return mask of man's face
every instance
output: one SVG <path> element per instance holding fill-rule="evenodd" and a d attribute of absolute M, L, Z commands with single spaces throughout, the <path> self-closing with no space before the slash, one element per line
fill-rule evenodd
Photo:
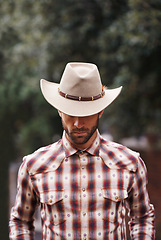
<path fill-rule="evenodd" d="M 83 149 L 88 147 L 92 142 L 92 141 L 96 135 L 96 130 L 98 127 L 99 119 L 101 116 L 103 112 L 103 111 L 94 115 L 89 116 L 85 117 L 75 117 L 67 115 L 59 111 L 59 114 L 61 118 L 63 127 L 66 132 L 68 140 L 75 146 L 80 149 Z"/>

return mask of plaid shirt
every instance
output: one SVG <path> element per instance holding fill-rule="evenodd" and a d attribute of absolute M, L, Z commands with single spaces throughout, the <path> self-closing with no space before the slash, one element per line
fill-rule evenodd
<path fill-rule="evenodd" d="M 129 212 L 130 220 L 129 224 L 130 228 L 131 239 L 140 240 L 149 240 L 154 239 L 154 211 L 153 207 L 150 203 L 146 187 L 147 179 L 147 175 L 145 166 L 138 153 L 134 152 L 123 146 L 103 139 L 98 133 L 96 138 L 91 147 L 83 151 L 79 151 L 71 146 L 67 140 L 64 133 L 62 139 L 58 142 L 46 147 L 41 148 L 32 154 L 25 157 L 19 171 L 18 180 L 18 190 L 15 205 L 12 209 L 10 221 L 10 239 L 29 240 L 34 239 L 34 231 L 33 222 L 35 209 L 41 204 L 42 232 L 44 240 L 72 239 L 73 240 L 85 239 L 102 240 L 126 240 L 125 209 L 127 208 Z"/>

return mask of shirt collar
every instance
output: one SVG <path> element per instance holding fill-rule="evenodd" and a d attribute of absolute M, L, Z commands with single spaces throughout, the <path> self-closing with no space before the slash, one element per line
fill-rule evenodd
<path fill-rule="evenodd" d="M 72 145 L 67 138 L 66 135 L 65 131 L 64 130 L 62 138 L 63 146 L 65 153 L 66 157 L 68 157 L 74 154 L 79 151 L 80 151 L 80 150 L 76 148 L 73 146 Z M 91 145 L 87 149 L 81 150 L 81 151 L 85 151 L 92 155 L 97 155 L 98 157 L 99 153 L 100 139 L 100 135 L 97 129 L 97 135 L 95 139 Z"/>
<path fill-rule="evenodd" d="M 79 150 L 73 147 L 75 146 L 72 146 L 72 145 L 69 141 L 66 136 L 65 130 L 64 130 L 62 138 L 63 147 L 65 152 L 66 157 L 68 157 L 74 154 Z"/>
<path fill-rule="evenodd" d="M 86 151 L 92 155 L 100 156 L 99 155 L 100 141 L 100 135 L 98 130 L 97 129 L 97 134 L 95 139 L 91 145 L 91 146 L 86 149 Z"/>

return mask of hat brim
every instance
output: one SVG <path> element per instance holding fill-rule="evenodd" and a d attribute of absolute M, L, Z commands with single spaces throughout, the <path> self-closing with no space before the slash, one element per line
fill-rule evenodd
<path fill-rule="evenodd" d="M 60 84 L 55 83 L 47 81 L 43 79 L 42 78 L 40 82 L 41 90 L 42 92 L 44 97 L 47 101 L 50 104 L 55 108 L 68 115 L 72 116 L 76 116 L 80 117 L 93 115 L 103 110 L 115 100 L 120 93 L 122 88 L 122 86 L 118 88 L 112 89 L 106 89 L 105 91 L 105 95 L 101 98 L 97 100 L 91 101 L 76 101 L 62 97 L 59 93 L 58 90 Z"/>

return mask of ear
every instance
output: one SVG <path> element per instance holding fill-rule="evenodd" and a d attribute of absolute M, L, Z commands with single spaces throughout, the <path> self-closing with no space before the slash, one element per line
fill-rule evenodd
<path fill-rule="evenodd" d="M 99 111 L 99 120 L 101 118 L 104 111 L 103 109 L 100 113 Z"/>
<path fill-rule="evenodd" d="M 59 116 L 62 117 L 62 112 L 58 110 Z"/>

